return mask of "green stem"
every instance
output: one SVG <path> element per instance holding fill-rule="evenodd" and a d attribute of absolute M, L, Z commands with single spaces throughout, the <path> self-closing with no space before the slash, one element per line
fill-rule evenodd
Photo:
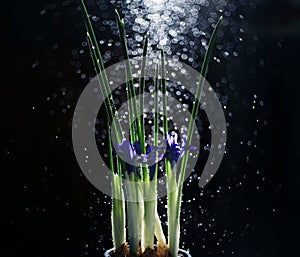
<path fill-rule="evenodd" d="M 168 131 L 168 127 L 167 112 L 167 97 L 166 82 L 166 78 L 165 67 L 164 52 L 162 48 L 161 53 L 161 64 L 162 82 L 162 89 L 163 107 L 163 127 L 164 135 L 165 139 L 166 139 Z"/>
<path fill-rule="evenodd" d="M 148 34 L 146 34 L 143 49 L 143 53 L 141 69 L 141 73 L 139 89 L 139 96 L 140 101 L 139 108 L 141 116 L 138 119 L 138 123 L 140 124 L 141 136 L 140 138 L 141 152 L 145 154 L 146 152 L 145 138 L 144 119 L 144 97 L 145 81 L 146 67 L 146 63 L 147 57 L 146 59 L 147 54 L 148 38 Z M 150 179 L 148 173 L 148 168 L 146 167 L 142 167 L 143 175 L 143 181 L 149 183 Z"/>
<path fill-rule="evenodd" d="M 125 206 L 124 197 L 122 189 L 122 187 L 120 187 L 120 181 L 123 179 L 117 175 L 119 174 L 113 174 L 113 184 L 114 192 L 112 208 L 112 229 L 114 248 L 116 249 L 126 242 L 125 218 Z"/>
<path fill-rule="evenodd" d="M 109 104 L 108 103 L 107 113 L 109 117 L 109 120 L 112 121 L 113 117 L 113 116 L 116 112 L 113 99 L 112 94 L 110 94 L 110 88 L 105 70 L 105 69 L 102 57 L 100 50 L 94 31 L 85 5 L 83 0 L 80 0 L 80 5 L 83 15 L 84 21 L 87 31 L 87 39 L 89 44 L 94 65 L 95 70 L 96 68 L 97 74 L 100 74 L 101 82 L 98 77 L 98 79 L 103 96 L 107 96 Z M 117 122 L 117 125 L 114 125 L 115 134 L 117 138 L 117 142 L 120 143 L 121 141 L 122 136 L 122 132 L 121 127 L 119 122 Z"/>
<path fill-rule="evenodd" d="M 162 246 L 165 246 L 166 244 L 166 239 L 162 228 L 161 223 L 157 210 L 156 209 L 155 218 L 155 235 L 157 239 L 158 244 Z"/>
<path fill-rule="evenodd" d="M 177 194 L 175 193 L 177 192 L 176 173 L 172 170 L 171 163 L 168 159 L 165 159 L 165 165 L 167 180 L 167 188 L 168 200 L 167 204 L 168 208 L 168 240 L 169 246 L 171 246 L 175 244 L 173 242 L 174 234 L 176 231 L 176 224 L 174 218 L 174 213 Z M 165 63 L 164 56 L 164 52 L 165 51 L 161 50 L 161 62 L 162 82 L 162 86 L 163 108 L 163 125 L 164 139 L 168 138 L 167 137 L 168 131 L 167 108 L 167 97 L 166 82 Z"/>
<path fill-rule="evenodd" d="M 173 171 L 172 169 L 170 161 L 167 159 L 165 159 L 165 164 L 167 180 L 167 192 L 168 198 L 167 202 L 168 212 L 168 243 L 170 252 L 172 256 L 178 256 L 174 254 L 176 254 L 178 250 L 178 246 L 176 249 L 176 244 L 177 238 L 176 234 L 177 230 L 177 223 L 175 214 L 177 198 L 177 190 L 176 173 L 173 167 Z"/>
<path fill-rule="evenodd" d="M 90 51 L 94 67 L 97 75 L 98 74 L 101 72 L 99 65 L 99 63 L 96 56 L 91 39 L 91 38 L 88 32 L 87 33 L 87 38 L 88 44 Z M 107 120 L 108 124 L 111 124 L 113 117 L 112 105 L 110 101 L 106 99 L 105 100 L 104 102 L 107 115 Z M 100 90 L 103 97 L 107 94 L 104 92 L 106 92 L 105 88 L 102 88 L 103 83 L 102 76 L 101 78 L 101 82 L 99 76 L 97 76 L 98 83 L 100 86 Z M 117 131 L 117 129 L 114 125 L 113 129 L 116 131 Z M 115 123 L 114 124 L 115 126 Z"/>
<path fill-rule="evenodd" d="M 140 225 L 138 221 L 139 219 L 139 207 L 140 203 L 138 201 L 138 195 L 139 195 L 137 191 L 138 189 L 139 188 L 134 185 L 135 180 L 135 176 L 132 172 L 129 176 L 128 175 L 126 180 L 130 182 L 126 184 L 126 190 L 128 197 L 133 201 L 127 201 L 127 210 L 128 232 L 128 239 L 131 253 L 135 256 L 137 256 L 138 252 L 138 248 L 140 237 Z"/>
<path fill-rule="evenodd" d="M 222 21 L 222 17 L 220 17 L 213 32 L 209 42 L 208 46 L 201 69 L 199 83 L 196 92 L 195 99 L 195 103 L 192 110 L 192 119 L 190 119 L 188 128 L 186 144 L 187 146 L 191 145 L 192 135 L 194 132 L 193 120 L 196 118 L 200 104 L 198 100 L 201 96 L 205 80 L 205 78 L 208 66 L 209 60 L 212 50 L 216 36 L 217 31 Z M 179 246 L 180 228 L 180 214 L 182 195 L 182 191 L 185 175 L 189 152 L 188 148 L 187 148 L 182 159 L 180 169 L 177 194 L 174 213 L 174 220 L 177 221 L 177 224 L 174 224 L 176 231 L 173 235 L 174 235 L 174 240 L 173 238 L 169 245 L 170 249 L 171 256 L 177 256 Z"/>
<path fill-rule="evenodd" d="M 130 129 L 130 138 L 131 142 L 135 142 L 136 140 L 135 130 L 136 128 L 135 123 L 133 123 L 133 119 L 132 116 L 134 107 L 132 102 L 131 99 L 131 94 L 128 85 L 128 81 L 127 79 L 126 85 L 127 99 L 129 99 L 128 110 L 129 123 Z"/>
<path fill-rule="evenodd" d="M 142 137 L 142 141 L 139 143 L 141 143 L 142 151 L 144 154 L 146 152 L 145 143 L 145 138 L 144 119 L 144 95 L 145 83 L 146 63 L 147 57 L 146 59 L 147 54 L 148 40 L 148 34 L 146 34 L 144 44 L 143 51 L 142 64 L 141 69 L 141 73 L 139 89 L 140 104 L 139 105 L 141 115 L 140 118 L 140 122 Z"/>
<path fill-rule="evenodd" d="M 149 200 L 144 202 L 144 211 L 145 209 L 144 216 L 144 235 L 142 239 L 142 251 L 145 251 L 147 248 L 154 249 L 154 240 L 155 220 L 156 200 Z M 144 191 L 144 197 L 148 197 L 153 199 L 153 189 L 151 188 L 155 184 L 151 183 L 150 184 L 150 188 Z"/>
<path fill-rule="evenodd" d="M 155 101 L 154 105 L 155 109 L 154 124 L 154 145 L 155 147 L 158 146 L 158 142 L 159 126 L 158 120 L 159 118 L 158 99 L 158 64 L 156 65 L 155 76 L 154 85 Z"/>
<path fill-rule="evenodd" d="M 121 167 L 119 161 L 117 165 L 118 172 L 116 175 L 114 171 L 114 166 L 112 148 L 110 133 L 110 129 L 108 127 L 108 142 L 109 162 L 110 168 L 112 172 L 112 192 L 113 196 L 112 205 L 111 219 L 112 223 L 112 234 L 113 238 L 114 248 L 117 249 L 124 243 L 126 242 L 125 218 L 125 213 L 124 196 L 122 186 L 122 176 L 119 175 Z"/>
<path fill-rule="evenodd" d="M 203 89 L 206 74 L 208 67 L 209 60 L 212 50 L 218 29 L 220 25 L 222 20 L 222 16 L 221 16 L 217 23 L 217 24 L 213 32 L 209 42 L 207 51 L 206 51 L 203 63 L 201 69 L 199 83 L 196 91 L 195 100 L 195 104 L 193 105 L 192 114 L 193 119 L 189 119 L 191 120 L 189 122 L 188 129 L 186 143 L 187 146 L 191 145 L 192 135 L 194 132 L 193 120 L 195 120 L 196 117 L 198 113 L 198 110 L 200 106 L 200 100 Z M 182 187 L 185 175 L 185 171 L 189 154 L 188 148 L 183 157 L 180 170 L 179 181 L 179 186 Z M 181 194 L 180 191 L 179 194 Z"/>
<path fill-rule="evenodd" d="M 119 13 L 115 9 L 116 18 L 120 35 L 121 44 L 122 44 L 124 51 L 125 64 L 126 68 L 126 73 L 128 84 L 128 90 L 130 91 L 130 95 L 134 100 L 135 105 L 134 108 L 133 107 L 136 119 L 136 125 L 139 142 L 141 143 L 142 153 L 145 153 L 145 144 L 142 145 L 142 142 L 144 142 L 144 137 L 141 128 L 141 124 L 140 117 L 138 117 L 138 107 L 135 100 L 136 99 L 136 95 L 134 85 L 131 66 L 129 57 L 126 36 L 126 32 L 124 22 L 120 17 Z"/>
<path fill-rule="evenodd" d="M 158 100 L 158 63 L 156 66 L 155 73 L 154 88 L 155 98 L 154 109 L 155 107 L 154 122 L 154 147 L 158 146 L 159 125 L 158 121 L 159 117 Z M 157 210 L 157 206 L 156 204 L 155 217 L 155 235 L 157 239 L 159 245 L 164 246 L 166 245 L 166 239 L 162 228 L 160 219 Z M 157 188 L 157 186 L 158 164 L 156 164 L 154 177 L 153 180 Z"/>

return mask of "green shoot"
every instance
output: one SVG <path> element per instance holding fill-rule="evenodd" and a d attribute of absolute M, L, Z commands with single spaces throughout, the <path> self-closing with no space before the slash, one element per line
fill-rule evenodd
<path fill-rule="evenodd" d="M 158 102 L 159 102 L 158 91 L 158 64 L 156 66 L 155 72 L 154 91 L 156 96 L 154 106 L 155 110 L 154 119 L 154 147 L 158 146 L 159 125 L 158 121 L 159 117 L 159 113 Z M 165 247 L 166 245 L 166 239 L 162 228 L 160 219 L 157 211 L 157 207 L 156 205 L 155 220 L 155 235 L 157 239 L 158 245 Z M 157 182 L 158 164 L 156 164 L 155 167 L 155 172 L 153 180 L 157 187 Z"/>
<path fill-rule="evenodd" d="M 126 242 L 125 217 L 125 211 L 124 196 L 122 186 L 122 166 L 118 157 L 117 160 L 117 174 L 115 174 L 114 169 L 114 165 L 112 153 L 112 149 L 109 124 L 112 120 L 114 116 L 115 112 L 115 107 L 113 101 L 112 94 L 107 95 L 110 90 L 109 85 L 105 71 L 101 53 L 95 35 L 92 25 L 90 21 L 86 7 L 83 0 L 80 0 L 80 4 L 84 19 L 84 22 L 87 29 L 87 38 L 90 49 L 93 62 L 97 74 L 101 73 L 100 80 L 98 75 L 97 77 L 100 87 L 101 92 L 104 96 L 108 96 L 108 101 L 105 101 L 105 106 L 107 114 L 108 120 L 108 147 L 110 168 L 112 172 L 112 189 L 113 193 L 112 216 L 112 231 L 114 247 L 116 249 Z M 122 135 L 121 128 L 120 124 L 117 121 L 117 125 L 113 126 L 114 131 L 117 138 L 117 142 L 120 143 Z"/>
<path fill-rule="evenodd" d="M 181 162 L 178 184 L 177 194 L 174 206 L 176 208 L 172 208 L 172 214 L 174 222 L 174 232 L 172 229 L 171 239 L 169 243 L 169 249 L 172 256 L 177 256 L 179 246 L 180 228 L 180 214 L 182 195 L 182 191 L 183 185 L 189 153 L 187 148 Z M 212 50 L 213 45 L 215 40 L 217 31 L 220 25 L 222 20 L 222 15 L 216 25 L 214 29 L 208 45 L 208 49 L 207 49 L 201 69 L 201 74 L 198 86 L 196 91 L 195 104 L 193 105 L 192 114 L 193 119 L 197 116 L 200 103 L 197 99 L 200 99 L 202 93 L 204 82 L 204 77 L 206 76 L 209 60 Z M 189 146 L 191 143 L 192 135 L 194 132 L 193 120 L 191 119 L 190 120 L 188 128 L 186 144 Z"/>

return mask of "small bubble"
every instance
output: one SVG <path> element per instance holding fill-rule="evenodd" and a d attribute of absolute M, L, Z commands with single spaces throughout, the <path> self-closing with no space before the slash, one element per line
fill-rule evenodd
<path fill-rule="evenodd" d="M 39 61 L 35 61 L 32 65 L 33 70 L 34 69 L 39 65 Z"/>
<path fill-rule="evenodd" d="M 229 52 L 225 51 L 222 51 L 222 55 L 225 59 L 226 58 L 229 56 Z"/>

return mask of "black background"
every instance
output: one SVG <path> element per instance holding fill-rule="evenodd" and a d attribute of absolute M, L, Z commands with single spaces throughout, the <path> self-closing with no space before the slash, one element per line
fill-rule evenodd
<path fill-rule="evenodd" d="M 72 51 L 79 48 L 84 38 L 84 30 L 80 21 L 81 17 L 73 1 L 67 6 L 61 6 L 60 22 L 56 25 L 53 17 L 41 16 L 40 12 L 44 3 L 40 1 L 24 2 L 11 4 L 2 9 L 4 19 L 1 34 L 2 87 L 1 102 L 2 123 L 2 176 L 1 229 L 1 252 L 6 256 L 102 256 L 103 249 L 111 248 L 109 200 L 91 186 L 81 174 L 71 148 L 71 132 L 70 123 L 74 106 L 87 80 L 79 77 L 69 65 Z M 253 56 L 241 51 L 237 61 L 232 61 L 231 78 L 238 86 L 239 99 L 228 100 L 228 106 L 234 114 L 228 129 L 228 153 L 224 159 L 221 170 L 210 184 L 202 191 L 192 184 L 184 196 L 184 200 L 196 197 L 196 201 L 184 204 L 184 209 L 193 215 L 186 226 L 187 232 L 182 238 L 185 243 L 182 247 L 189 248 L 193 256 L 248 256 L 279 257 L 297 255 L 299 234 L 299 160 L 300 156 L 299 143 L 300 92 L 299 77 L 299 50 L 300 36 L 299 29 L 300 9 L 287 1 L 276 1 L 266 0 L 257 2 L 257 7 L 247 13 L 248 26 L 245 48 L 249 45 L 253 34 L 258 35 L 257 51 Z M 258 135 L 254 140 L 258 149 L 241 146 L 239 141 L 251 138 L 254 130 L 258 130 Z M 265 102 L 261 109 L 251 112 L 253 93 Z M 264 67 L 253 74 L 250 67 L 256 67 L 260 58 L 264 58 Z M 82 63 L 89 65 L 86 70 L 90 77 L 93 73 L 88 57 L 81 57 Z M 217 246 L 218 239 L 222 238 L 223 230 L 227 230 L 224 240 Z M 60 110 L 69 104 L 70 108 L 64 116 Z M 215 74 L 209 73 L 208 80 L 213 82 Z M 61 87 L 66 87 L 66 95 L 61 96 Z M 256 124 L 257 117 L 266 123 L 261 125 Z M 224 186 L 219 195 L 213 193 L 220 187 Z M 244 99 L 248 100 L 244 107 L 238 102 Z M 198 214 L 200 204 L 205 211 Z M 55 92 L 58 96 L 47 101 Z M 201 221 L 205 225 L 195 228 Z M 242 131 L 237 133 L 238 127 L 242 127 Z M 244 161 L 248 155 L 251 161 Z M 241 180 L 243 185 L 236 186 Z"/>

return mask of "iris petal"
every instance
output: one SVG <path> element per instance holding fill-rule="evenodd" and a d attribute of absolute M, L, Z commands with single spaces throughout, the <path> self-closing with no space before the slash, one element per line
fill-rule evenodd
<path fill-rule="evenodd" d="M 180 158 L 184 155 L 184 151 L 188 149 L 191 150 L 195 150 L 196 148 L 195 146 L 191 146 L 187 147 L 186 144 L 186 136 L 183 136 L 182 144 L 180 145 L 178 142 L 178 137 L 177 133 L 172 133 L 174 134 L 167 134 L 166 143 L 167 144 L 166 151 L 164 158 L 168 159 L 171 163 L 172 166 L 174 166 Z"/>

